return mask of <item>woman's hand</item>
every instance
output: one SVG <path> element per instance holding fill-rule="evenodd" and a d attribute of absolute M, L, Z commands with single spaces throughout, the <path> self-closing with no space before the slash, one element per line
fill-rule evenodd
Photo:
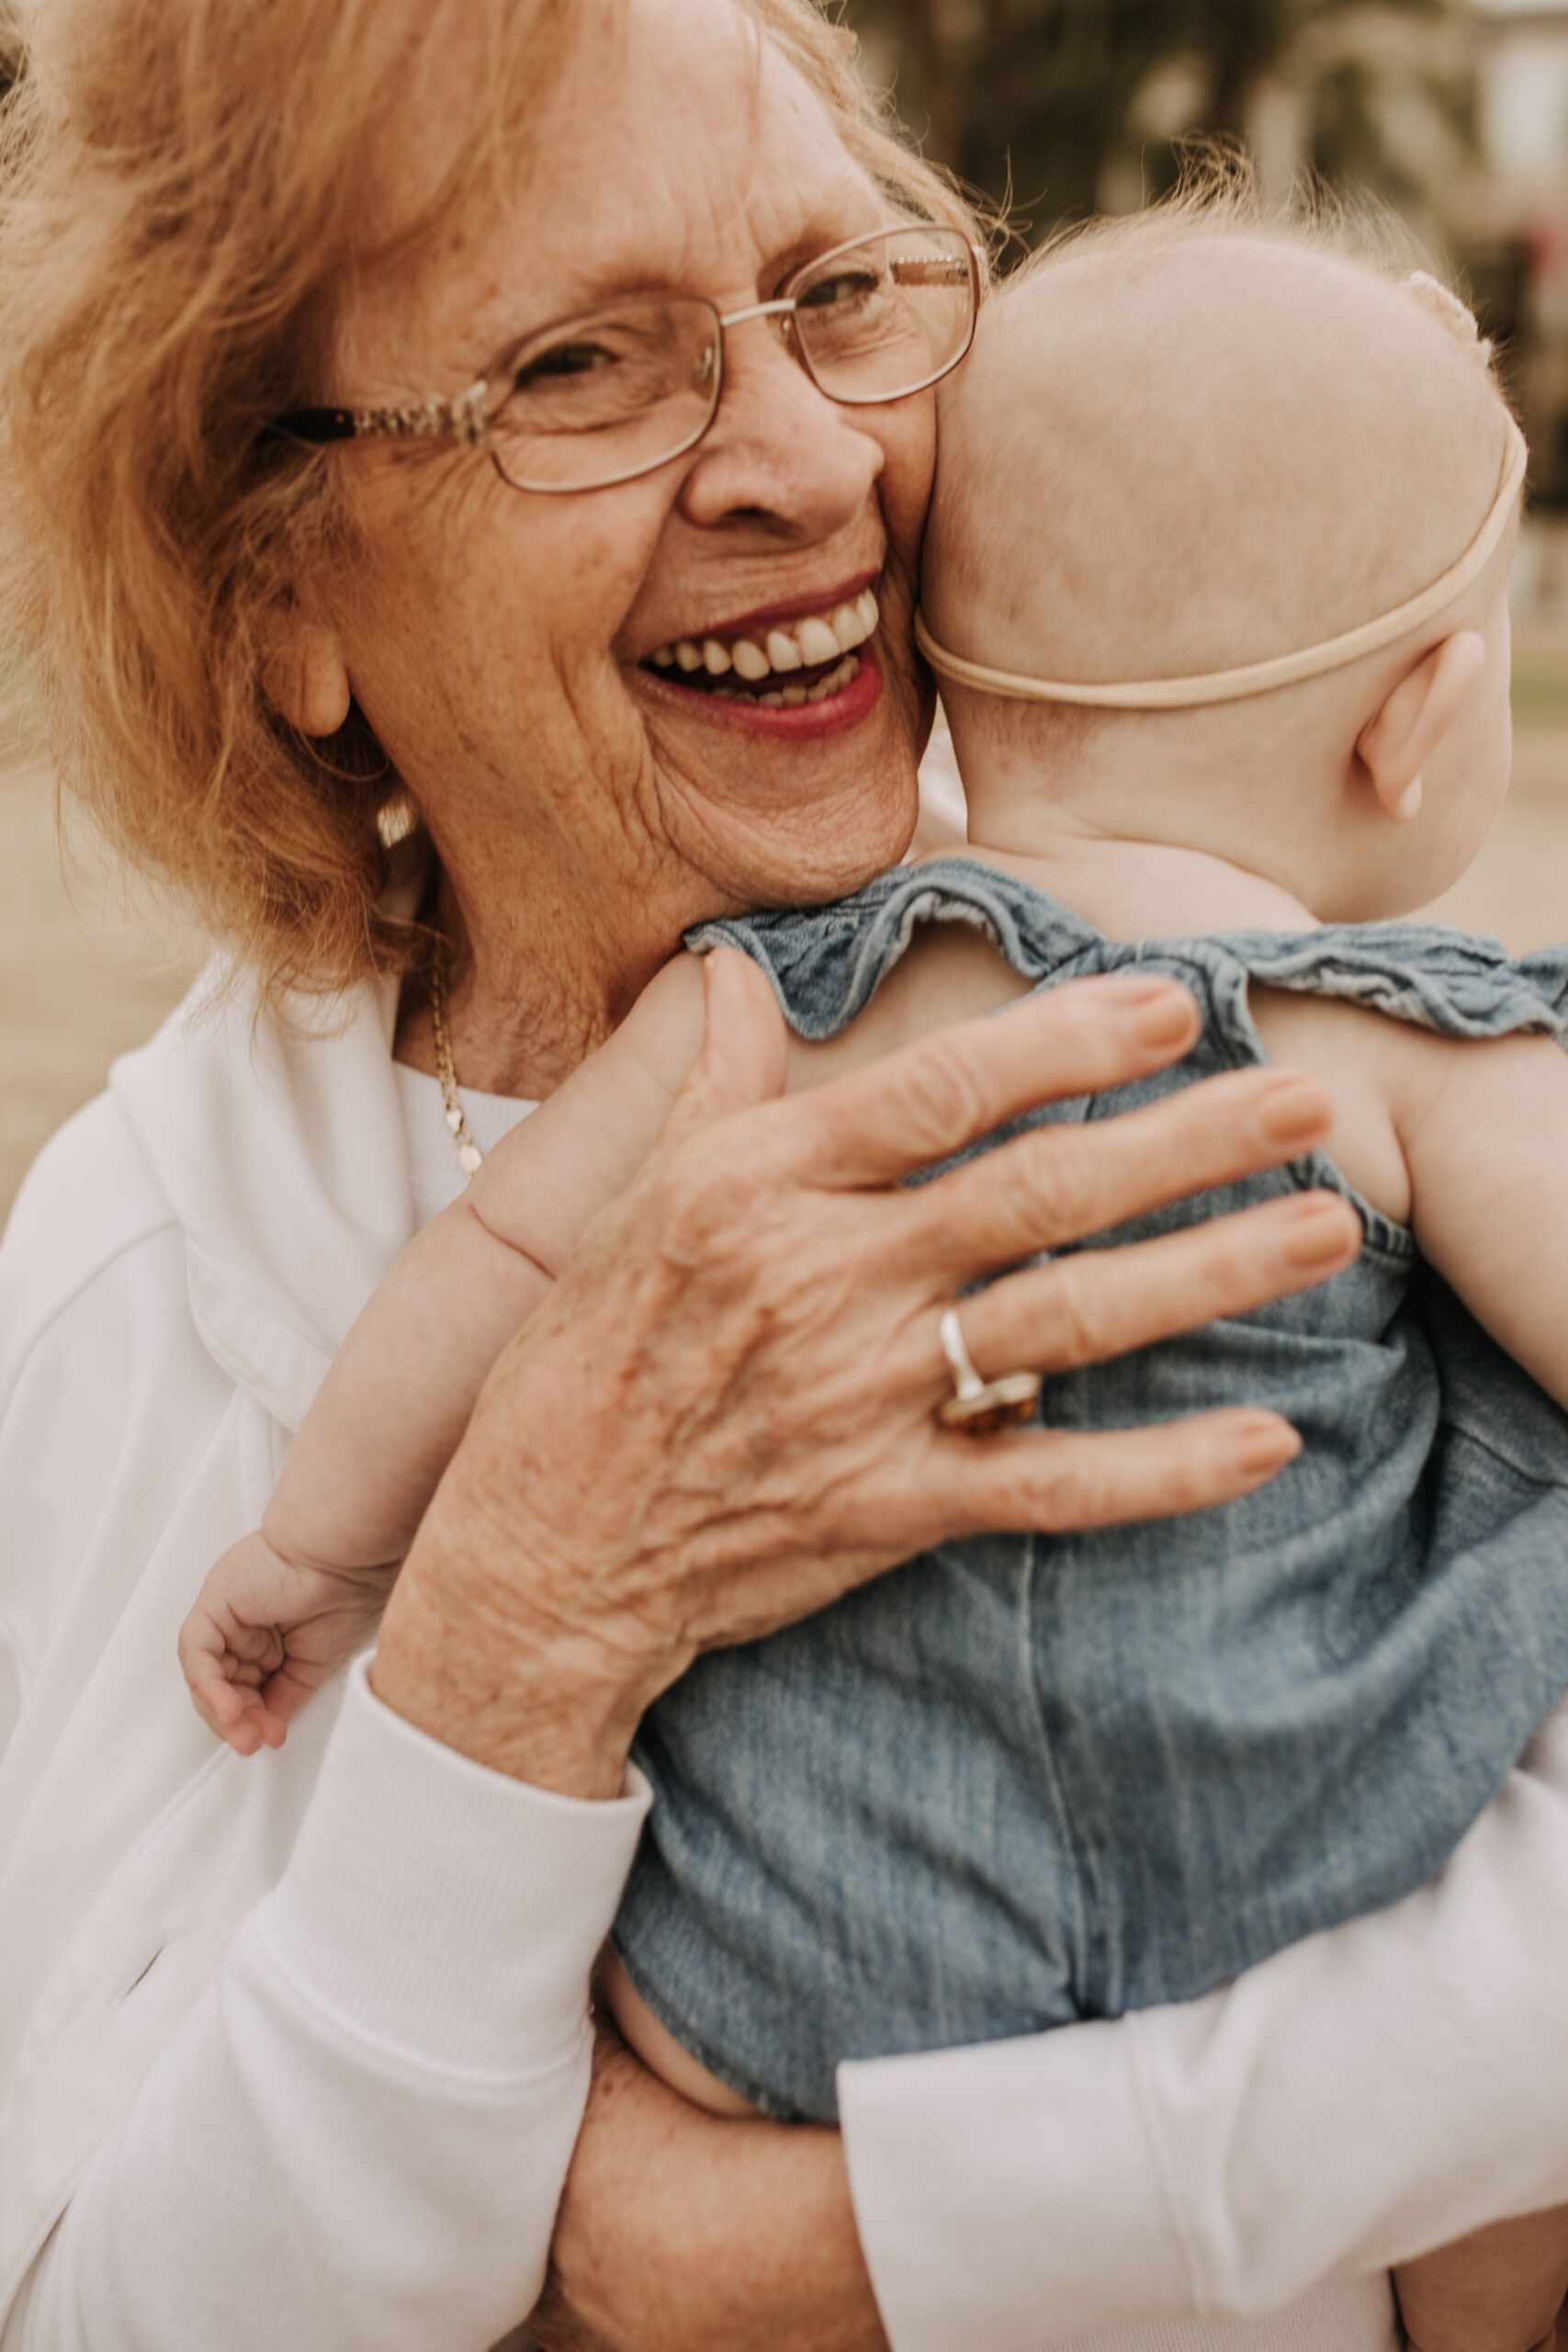
<path fill-rule="evenodd" d="M 1331 1104 L 1316 1082 L 1270 1068 L 1209 1081 L 1120 1117 L 1037 1129 L 919 1188 L 898 1183 L 1042 1101 L 1104 1091 L 1168 1066 L 1195 1040 L 1198 1012 L 1184 990 L 1157 978 L 1086 981 L 933 1035 L 867 1069 L 784 1101 L 783 1025 L 762 975 L 739 955 L 708 958 L 708 1039 L 654 1151 L 625 1194 L 593 1222 L 552 1295 L 498 1361 L 393 1590 L 372 1676 L 378 1695 L 423 1728 L 488 1766 L 574 1796 L 614 1796 L 640 1714 L 701 1651 L 773 1631 L 934 1542 L 983 1530 L 1083 1528 L 1213 1505 L 1264 1482 L 1298 1449 L 1277 1416 L 1237 1409 L 1124 1432 L 1024 1431 L 978 1442 L 941 1428 L 934 1414 L 952 1385 L 939 1340 L 940 1317 L 967 1284 L 1185 1195 L 1301 1155 L 1327 1132 Z M 1314 1283 L 1348 1263 L 1360 1245 L 1359 1221 L 1337 1197 L 1305 1193 L 1144 1243 L 1008 1272 L 962 1306 L 964 1337 L 983 1377 L 1025 1366 L 1050 1373 L 1105 1358 Z"/>
<path fill-rule="evenodd" d="M 815 2352 L 887 2352 L 855 2229 L 839 2134 L 820 2128 L 718 2120 L 688 2104 L 643 2068 L 608 2025 L 601 2028 L 589 2104 L 561 2204 L 546 2294 L 528 2324 L 546 2352 L 779 2352 L 808 2343 Z"/>

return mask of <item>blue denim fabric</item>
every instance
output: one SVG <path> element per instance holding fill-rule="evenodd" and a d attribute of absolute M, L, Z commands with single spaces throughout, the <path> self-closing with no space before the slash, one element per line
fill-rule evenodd
<path fill-rule="evenodd" d="M 775 2116 L 832 2118 L 840 2058 L 983 2041 L 1198 1994 L 1307 1932 L 1384 1905 L 1426 1881 L 1450 1853 L 1568 1680 L 1568 1422 L 1416 1260 L 1411 1236 L 1355 1193 L 1322 1154 L 1100 1237 L 1100 1247 L 1314 1184 L 1350 1197 L 1367 1229 L 1359 1263 L 1320 1289 L 1046 1385 L 1043 1418 L 1063 1429 L 1139 1424 L 1235 1402 L 1275 1407 L 1303 1432 L 1303 1456 L 1258 1494 L 1199 1516 L 1073 1537 L 1000 1535 L 942 1545 L 784 1634 L 703 1659 L 649 1713 L 636 1749 L 656 1803 L 615 1931 L 615 1948 L 655 2013 L 713 2070 Z M 1044 1124 L 1092 1120 L 1266 1056 L 1247 1009 L 1247 981 L 1347 999 L 1450 1035 L 1562 1034 L 1568 1007 L 1568 950 L 1510 963 L 1494 944 L 1409 924 L 1119 945 L 1021 884 L 959 859 L 886 875 L 841 906 L 709 925 L 694 944 L 732 943 L 763 965 L 795 1028 L 825 1038 L 859 1012 L 922 920 L 979 923 L 1020 972 L 1043 986 L 1137 965 L 1183 980 L 1205 1011 L 1204 1036 L 1179 1071 L 1034 1114 Z"/>

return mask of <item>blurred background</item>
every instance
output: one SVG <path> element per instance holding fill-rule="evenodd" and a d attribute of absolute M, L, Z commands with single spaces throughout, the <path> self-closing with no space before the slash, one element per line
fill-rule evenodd
<path fill-rule="evenodd" d="M 871 83 L 891 92 L 903 121 L 929 155 L 1010 210 L 1028 242 L 1096 210 L 1126 211 L 1172 185 L 1183 139 L 1220 131 L 1248 148 L 1267 190 L 1283 193 L 1304 173 L 1354 197 L 1367 192 L 1400 213 L 1439 272 L 1467 293 L 1503 353 L 1506 376 L 1532 447 L 1530 509 L 1516 569 L 1516 783 L 1484 856 L 1441 909 L 1444 919 L 1499 935 L 1515 951 L 1568 937 L 1568 0 L 843 0 Z M 188 983 L 197 950 L 118 888 L 86 851 L 62 885 L 48 774 L 0 759 L 0 1215 L 43 1136 L 101 1084 L 111 1056 L 144 1036 Z"/>
<path fill-rule="evenodd" d="M 929 154 L 1010 211 L 1031 242 L 1089 212 L 1126 212 L 1173 186 L 1183 140 L 1216 132 L 1247 149 L 1267 194 L 1284 197 L 1305 175 L 1355 197 L 1368 194 L 1398 211 L 1446 276 L 1461 284 L 1507 356 L 1508 375 L 1534 451 L 1532 502 L 1540 513 L 1568 512 L 1568 6 L 1562 0 L 846 0 L 868 78 L 886 90 Z M 1544 605 L 1562 594 L 1545 563 L 1532 593 Z"/>

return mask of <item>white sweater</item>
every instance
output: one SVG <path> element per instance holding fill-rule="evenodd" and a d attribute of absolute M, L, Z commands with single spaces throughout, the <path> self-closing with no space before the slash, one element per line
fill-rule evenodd
<path fill-rule="evenodd" d="M 0 1259 L 0 2307 L 6 2352 L 483 2351 L 532 2301 L 586 2087 L 586 1977 L 628 1868 L 647 1796 L 581 1805 L 486 1773 L 416 1733 L 376 1702 L 358 1669 L 305 1711 L 281 1754 L 243 1761 L 215 1747 L 191 1711 L 174 1656 L 175 1632 L 211 1558 L 256 1518 L 333 1351 L 412 1226 L 407 1154 L 390 1060 L 391 992 L 365 989 L 336 1035 L 254 1040 L 247 998 L 175 1017 L 44 1154 L 20 1198 Z M 840 2084 L 858 2220 L 896 2352 L 1024 2352 L 1164 2314 L 1258 2312 L 1490 2217 L 1568 2197 L 1568 2043 L 1555 1984 L 1568 1909 L 1568 1723 L 1558 1721 L 1438 1886 L 1375 1919 L 1311 1940 L 1203 2002 L 1027 2042 L 844 2068 Z M 1373 2276 L 1315 2290 L 1291 2316 L 1258 2328 L 1138 2328 L 1125 2352 L 1379 2352 L 1391 2342 L 1386 2286 Z"/>

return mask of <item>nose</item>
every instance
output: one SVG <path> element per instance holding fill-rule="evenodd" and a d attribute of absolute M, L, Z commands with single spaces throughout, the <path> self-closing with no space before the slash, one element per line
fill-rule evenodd
<path fill-rule="evenodd" d="M 885 461 L 882 444 L 861 422 L 861 412 L 841 407 L 818 390 L 786 342 L 778 321 L 764 314 L 726 329 L 723 389 L 717 413 L 683 482 L 678 503 L 689 522 L 709 528 L 733 519 L 760 521 L 782 537 L 811 543 L 829 537 L 860 515 Z"/>

